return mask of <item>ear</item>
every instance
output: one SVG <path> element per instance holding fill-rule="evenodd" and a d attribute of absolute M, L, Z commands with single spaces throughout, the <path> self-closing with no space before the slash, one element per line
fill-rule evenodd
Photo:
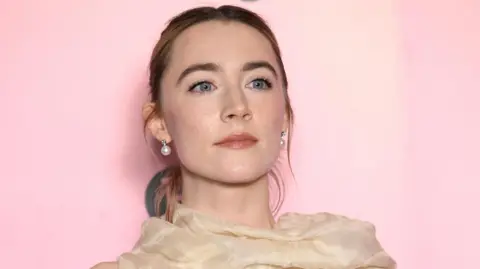
<path fill-rule="evenodd" d="M 284 118 L 282 130 L 283 131 L 287 133 L 289 132 L 290 124 L 290 119 L 288 111 L 288 108 L 286 108 L 284 114 Z"/>
<path fill-rule="evenodd" d="M 163 118 L 159 116 L 156 110 L 156 104 L 153 102 L 149 102 L 144 104 L 142 109 L 142 113 L 144 121 L 146 121 L 146 127 L 151 133 L 158 141 L 164 140 L 168 143 L 171 142 L 171 138 L 166 127 L 165 122 Z"/>

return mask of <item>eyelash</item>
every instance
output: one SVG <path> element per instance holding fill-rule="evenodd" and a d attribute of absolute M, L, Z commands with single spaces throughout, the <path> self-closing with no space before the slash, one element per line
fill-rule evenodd
<path fill-rule="evenodd" d="M 266 87 L 265 89 L 259 89 L 262 90 L 267 90 L 272 88 L 272 83 L 269 79 L 261 77 L 260 77 L 251 81 L 249 84 L 255 81 L 261 81 L 265 83 Z M 192 92 L 196 87 L 202 84 L 207 83 L 212 85 L 213 87 L 213 83 L 210 82 L 205 80 L 204 80 L 193 83 L 188 89 L 188 91 Z M 204 93 L 204 91 L 201 91 L 201 93 Z"/>
<path fill-rule="evenodd" d="M 188 91 L 192 91 L 198 86 L 205 83 L 212 84 L 212 85 L 214 84 L 210 82 L 205 80 L 201 80 L 203 81 L 199 81 L 194 83 L 190 86 L 189 85 Z"/>
<path fill-rule="evenodd" d="M 262 77 L 258 77 L 260 78 L 257 78 L 251 81 L 250 83 L 254 81 L 259 81 L 257 80 L 264 82 L 266 85 L 266 89 L 268 89 L 272 88 L 272 83 L 269 79 Z"/>

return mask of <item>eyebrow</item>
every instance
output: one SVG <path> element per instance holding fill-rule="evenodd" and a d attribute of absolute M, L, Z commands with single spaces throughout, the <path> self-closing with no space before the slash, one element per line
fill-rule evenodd
<path fill-rule="evenodd" d="M 217 72 L 221 70 L 221 68 L 218 64 L 212 63 L 198 63 L 189 66 L 181 73 L 177 81 L 177 85 L 180 84 L 183 79 L 190 74 L 199 71 L 208 71 Z M 266 61 L 251 61 L 253 62 L 248 62 L 244 64 L 242 68 L 242 72 L 252 71 L 252 70 L 261 68 L 265 68 L 269 70 L 273 73 L 277 79 L 278 75 L 273 65 Z"/>

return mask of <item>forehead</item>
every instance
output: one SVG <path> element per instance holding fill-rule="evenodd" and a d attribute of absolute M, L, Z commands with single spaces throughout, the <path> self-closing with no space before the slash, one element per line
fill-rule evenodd
<path fill-rule="evenodd" d="M 169 64 L 178 65 L 186 65 L 201 62 L 214 62 L 221 65 L 230 64 L 242 64 L 247 61 L 254 61 L 263 60 L 268 61 L 274 64 L 275 60 L 275 54 L 268 39 L 264 35 L 254 28 L 244 24 L 236 22 L 214 21 L 200 23 L 187 29 L 177 37 L 173 45 L 172 60 Z"/>

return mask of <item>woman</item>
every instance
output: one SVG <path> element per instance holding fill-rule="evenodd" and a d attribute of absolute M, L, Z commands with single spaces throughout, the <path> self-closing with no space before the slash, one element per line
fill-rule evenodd
<path fill-rule="evenodd" d="M 287 91 L 288 83 L 277 42 L 269 27 L 258 15 L 242 8 L 231 6 L 222 6 L 218 8 L 207 7 L 197 8 L 186 11 L 171 20 L 153 51 L 150 66 L 151 101 L 143 106 L 146 129 L 162 144 L 161 153 L 167 157 L 174 149 L 181 165 L 171 169 L 165 191 L 168 206 L 163 217 L 154 217 L 145 222 L 140 239 L 133 250 L 120 256 L 117 262 L 98 264 L 95 269 L 141 269 L 206 268 L 210 269 L 271 268 L 322 268 L 326 269 L 395 268 L 395 262 L 385 253 L 375 237 L 374 227 L 368 223 L 330 214 L 305 215 L 292 213 L 281 216 L 276 223 L 270 205 L 268 176 L 274 167 L 292 126 L 293 116 Z M 282 185 L 281 177 L 273 175 L 278 186 Z M 177 200 L 181 191 L 181 205 Z"/>

